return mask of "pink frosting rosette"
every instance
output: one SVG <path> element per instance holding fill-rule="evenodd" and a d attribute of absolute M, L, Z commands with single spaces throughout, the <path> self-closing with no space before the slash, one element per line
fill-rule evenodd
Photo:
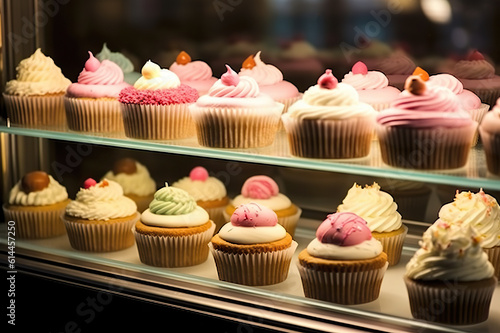
<path fill-rule="evenodd" d="M 170 66 L 169 70 L 175 73 L 179 78 L 181 82 L 197 90 L 200 95 L 205 94 L 217 79 L 211 75 L 213 75 L 212 70 L 206 62 L 200 60 L 192 61 L 190 56 L 185 51 L 181 51 L 177 57 L 175 62 Z"/>
<path fill-rule="evenodd" d="M 241 194 L 245 197 L 256 199 L 268 199 L 274 196 L 277 196 L 279 192 L 279 188 L 276 182 L 270 178 L 266 176 L 260 175 L 262 176 L 253 176 L 246 180 L 242 187 Z"/>

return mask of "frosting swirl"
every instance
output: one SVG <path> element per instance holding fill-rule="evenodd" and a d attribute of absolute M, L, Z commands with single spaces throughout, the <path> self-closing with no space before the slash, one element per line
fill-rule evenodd
<path fill-rule="evenodd" d="M 406 267 L 406 275 L 410 278 L 417 280 L 436 280 L 477 281 L 489 278 L 494 275 L 494 268 L 488 260 L 488 255 L 481 249 L 480 239 L 473 228 L 469 226 L 465 226 L 451 225 L 439 219 L 426 230 L 420 243 L 421 248 L 417 251 L 408 263 Z"/>
<path fill-rule="evenodd" d="M 380 186 L 376 183 L 370 186 L 367 185 L 363 188 L 355 183 L 348 192 L 341 205 L 337 207 L 338 212 L 351 212 L 356 214 L 365 220 L 370 231 L 375 232 L 388 232 L 399 229 L 402 225 L 401 216 L 397 211 L 398 206 L 394 201 L 391 195 L 380 190 Z"/>
<path fill-rule="evenodd" d="M 283 75 L 281 71 L 276 67 L 270 64 L 267 64 L 262 61 L 260 56 L 262 51 L 258 51 L 253 59 L 256 65 L 252 68 L 241 68 L 239 74 L 241 76 L 249 76 L 255 79 L 256 82 L 260 85 L 272 85 L 277 83 L 283 81 Z"/>
<path fill-rule="evenodd" d="M 102 62 L 104 60 L 109 60 L 113 62 L 119 66 L 124 73 L 129 73 L 133 72 L 134 68 L 132 63 L 126 56 L 119 52 L 113 52 L 108 48 L 106 43 L 104 43 L 102 48 L 100 52 L 96 56 L 97 59 Z"/>
<path fill-rule="evenodd" d="M 361 62 L 357 62 L 353 67 L 351 71 L 345 75 L 342 81 L 344 83 L 346 83 L 352 86 L 358 90 L 369 90 L 380 89 L 384 88 L 388 86 L 388 80 L 386 76 L 382 72 L 378 71 L 358 71 L 356 65 L 362 64 Z"/>
<path fill-rule="evenodd" d="M 457 193 L 453 202 L 447 204 L 442 206 L 439 212 L 439 218 L 443 221 L 452 224 L 458 224 L 465 227 L 469 226 L 474 227 L 481 239 L 481 246 L 485 248 L 490 248 L 496 246 L 500 246 L 500 207 L 497 202 L 496 199 L 480 190 L 478 193 L 464 192 Z"/>
<path fill-rule="evenodd" d="M 227 69 L 226 73 L 222 75 L 221 79 L 217 80 L 212 87 L 208 90 L 208 95 L 212 97 L 242 98 L 249 98 L 256 97 L 260 94 L 258 83 L 251 77 L 245 76 L 239 77 L 230 67 L 226 65 Z"/>
<path fill-rule="evenodd" d="M 61 202 L 69 198 L 65 187 L 59 184 L 52 176 L 48 175 L 49 181 L 49 185 L 41 190 L 39 191 L 33 191 L 29 193 L 25 193 L 22 189 L 22 185 L 20 180 L 11 190 L 9 196 L 9 204 L 13 205 L 32 206 L 40 206 L 49 205 Z"/>
<path fill-rule="evenodd" d="M 27 96 L 32 95 L 38 95 L 64 93 L 71 82 L 62 73 L 60 68 L 55 65 L 53 60 L 42 53 L 39 47 L 31 56 L 20 61 L 16 69 L 17 72 L 16 79 L 8 81 L 5 88 L 5 93 L 11 95 Z"/>
<path fill-rule="evenodd" d="M 116 174 L 111 170 L 106 173 L 103 178 L 115 181 L 121 185 L 125 194 L 132 194 L 140 196 L 146 196 L 154 193 L 156 189 L 156 185 L 154 180 L 150 176 L 149 172 L 146 167 L 139 162 L 135 161 L 136 170 L 133 174 L 121 173 Z"/>
<path fill-rule="evenodd" d="M 275 211 L 285 209 L 291 206 L 292 204 L 291 200 L 283 194 L 279 193 L 279 188 L 275 181 L 267 176 L 259 175 L 248 178 L 242 186 L 241 194 L 233 199 L 232 204 L 235 207 L 252 202 L 265 206 Z"/>
<path fill-rule="evenodd" d="M 462 106 L 465 110 L 469 110 L 479 108 L 481 105 L 481 101 L 479 97 L 472 92 L 463 88 L 463 84 L 455 77 L 449 74 L 437 74 L 429 77 L 428 85 L 433 86 L 438 86 L 445 87 L 451 90 L 458 98 Z"/>
<path fill-rule="evenodd" d="M 176 74 L 182 82 L 185 81 L 195 81 L 208 80 L 212 78 L 212 70 L 209 65 L 205 62 L 197 60 L 199 61 L 193 61 L 186 64 L 179 64 L 175 62 L 170 66 L 169 70 Z"/>
<path fill-rule="evenodd" d="M 466 79 L 482 79 L 493 78 L 495 75 L 495 70 L 492 64 L 487 61 L 483 59 L 481 60 L 462 60 L 457 62 L 454 66 L 452 71 L 454 75 L 459 78 Z"/>
<path fill-rule="evenodd" d="M 387 58 L 376 63 L 373 67 L 374 68 L 382 72 L 386 75 L 408 75 L 412 74 L 416 66 L 412 59 L 407 56 L 401 52 L 396 52 Z"/>
<path fill-rule="evenodd" d="M 149 60 L 148 60 L 142 68 L 141 72 L 142 76 L 135 82 L 134 87 L 139 90 L 149 90 L 170 89 L 179 87 L 181 84 L 179 77 L 174 73 L 167 69 L 163 69 L 158 65 Z"/>
<path fill-rule="evenodd" d="M 226 197 L 227 193 L 224 184 L 218 179 L 214 177 L 209 177 L 208 174 L 204 168 L 203 169 L 206 173 L 201 174 L 197 171 L 201 169 L 194 168 L 191 172 L 189 177 L 185 177 L 172 184 L 172 188 L 173 187 L 179 188 L 184 190 L 188 193 L 197 201 L 205 201 L 220 200 Z"/>
<path fill-rule="evenodd" d="M 105 179 L 100 182 L 86 188 L 81 188 L 77 194 L 76 199 L 70 202 L 66 208 L 66 214 L 72 216 L 90 220 L 101 220 L 105 221 L 110 219 L 130 216 L 137 212 L 137 207 L 134 201 L 124 196 L 122 187 L 117 182 Z"/>
<path fill-rule="evenodd" d="M 193 211 L 197 206 L 195 200 L 185 191 L 179 188 L 169 187 L 166 182 L 165 187 L 160 189 L 154 194 L 154 198 L 149 207 L 149 211 L 154 214 L 161 215 L 182 215 L 187 214 Z"/>

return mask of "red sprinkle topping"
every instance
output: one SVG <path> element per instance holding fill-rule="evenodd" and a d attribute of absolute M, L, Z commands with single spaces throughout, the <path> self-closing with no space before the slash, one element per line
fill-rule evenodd
<path fill-rule="evenodd" d="M 126 104 L 153 105 L 167 105 L 189 103 L 193 103 L 198 99 L 199 95 L 195 89 L 183 84 L 182 83 L 179 87 L 170 89 L 148 90 L 139 90 L 133 87 L 124 88 L 119 95 L 119 102 Z"/>

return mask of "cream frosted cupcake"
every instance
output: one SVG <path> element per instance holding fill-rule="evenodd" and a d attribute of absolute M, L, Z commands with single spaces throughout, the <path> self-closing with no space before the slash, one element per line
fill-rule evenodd
<path fill-rule="evenodd" d="M 256 203 L 250 203 L 238 207 L 232 215 L 229 223 L 225 224 L 218 233 L 211 239 L 210 248 L 216 264 L 219 280 L 248 285 L 268 285 L 283 282 L 288 276 L 289 266 L 297 244 L 282 226 L 278 224 L 277 217 L 271 209 Z"/>
<path fill-rule="evenodd" d="M 46 238 L 61 235 L 65 233 L 64 225 L 60 219 L 61 214 L 63 214 L 66 206 L 69 202 L 68 195 L 66 189 L 56 181 L 53 177 L 42 171 L 35 171 L 27 174 L 11 189 L 9 196 L 8 203 L 3 204 L 3 208 L 6 220 L 12 220 L 16 222 L 16 237 L 30 239 Z"/>
<path fill-rule="evenodd" d="M 153 195 L 156 190 L 156 183 L 151 177 L 147 168 L 137 161 L 131 158 L 123 158 L 115 162 L 112 169 L 105 174 L 103 178 L 114 181 L 120 184 L 123 189 L 124 195 L 130 198 L 136 203 L 138 212 L 142 212 L 148 208 L 150 203 L 153 199 Z"/>
<path fill-rule="evenodd" d="M 131 86 L 124 81 L 123 72 L 119 66 L 110 60 L 103 60 L 101 63 L 89 50 L 89 58 L 86 62 L 84 68 L 78 77 L 78 82 L 70 85 L 67 90 L 64 100 L 68 125 L 70 130 L 79 131 L 90 133 L 123 133 L 124 130 L 123 125 L 122 113 L 118 97 L 121 90 Z"/>
<path fill-rule="evenodd" d="M 140 221 L 136 223 L 133 231 L 135 235 L 138 250 L 141 262 L 148 265 L 162 267 L 180 267 L 200 264 L 207 260 L 209 251 L 208 244 L 214 233 L 215 225 L 209 218 L 208 214 L 204 209 L 197 205 L 195 200 L 184 190 L 166 185 L 157 191 L 148 209 L 142 213 Z"/>
<path fill-rule="evenodd" d="M 310 242 L 306 249 L 299 253 L 298 262 L 298 267 L 302 282 L 305 296 L 311 298 L 347 305 L 366 303 L 376 300 L 379 296 L 381 284 L 388 265 L 386 255 L 383 251 L 380 242 L 373 238 L 365 221 L 354 213 L 342 212 L 329 215 L 320 225 L 316 232 L 316 238 Z"/>
<path fill-rule="evenodd" d="M 207 95 L 201 96 L 190 108 L 191 114 L 196 124 L 197 135 L 199 144 L 203 146 L 222 148 L 249 148 L 269 146 L 273 143 L 278 127 L 281 114 L 283 110 L 283 104 L 274 101 L 270 96 L 260 93 L 259 86 L 253 78 L 246 76 L 239 76 L 226 64 L 227 71 L 210 89 Z"/>
<path fill-rule="evenodd" d="M 439 219 L 450 224 L 455 224 L 466 227 L 471 226 L 476 230 L 481 242 L 481 246 L 488 255 L 488 258 L 495 269 L 495 276 L 500 280 L 500 208 L 496 199 L 480 190 L 478 193 L 464 192 L 457 193 L 453 202 L 443 205 L 439 212 Z"/>
<path fill-rule="evenodd" d="M 376 112 L 370 105 L 359 101 L 359 96 L 354 87 L 344 83 L 338 83 L 329 69 L 318 80 L 318 84 L 309 88 L 304 94 L 302 99 L 293 104 L 282 118 L 289 142 L 292 155 L 303 157 L 331 159 L 336 158 L 355 158 L 364 157 L 369 154 L 373 135 L 374 119 Z"/>
<path fill-rule="evenodd" d="M 191 57 L 185 51 L 181 51 L 177 57 L 175 62 L 168 69 L 177 75 L 182 83 L 187 85 L 197 90 L 200 96 L 206 94 L 210 88 L 218 79 L 212 76 L 212 70 L 206 62 L 199 60 L 195 61 L 191 61 Z"/>
<path fill-rule="evenodd" d="M 500 177 L 500 99 L 498 99 L 492 110 L 486 114 L 482 122 L 479 127 L 479 131 L 484 150 L 486 156 L 487 168 L 489 172 Z"/>
<path fill-rule="evenodd" d="M 380 186 L 376 183 L 370 186 L 367 185 L 363 188 L 355 183 L 352 188 L 348 191 L 347 195 L 337 209 L 338 212 L 351 212 L 356 214 L 365 220 L 374 238 L 381 242 L 384 251 L 387 255 L 387 259 L 390 265 L 395 265 L 399 262 L 404 241 L 408 228 L 402 224 L 401 217 L 397 210 L 398 207 L 390 194 L 380 190 Z"/>
<path fill-rule="evenodd" d="M 469 226 L 451 225 L 438 219 L 424 234 L 419 249 L 407 264 L 404 279 L 408 292 L 411 311 L 414 318 L 435 322 L 456 325 L 468 325 L 482 322 L 488 318 L 491 298 L 497 284 L 497 280 L 494 275 L 494 268 L 488 260 L 487 254 L 482 250 L 479 235 Z"/>
<path fill-rule="evenodd" d="M 225 186 L 220 180 L 214 177 L 210 177 L 207 170 L 200 166 L 199 166 L 192 169 L 188 177 L 185 177 L 173 183 L 172 186 L 182 189 L 192 196 L 198 205 L 207 211 L 211 219 L 216 225 L 216 231 L 218 231 L 226 221 L 223 214 L 224 211 L 229 202 Z"/>
<path fill-rule="evenodd" d="M 267 207 L 273 210 L 277 215 L 279 224 L 283 226 L 290 235 L 294 236 L 295 230 L 302 211 L 299 207 L 292 203 L 288 197 L 279 192 L 279 188 L 276 182 L 268 176 L 260 175 L 259 175 L 248 178 L 245 182 L 242 187 L 240 195 L 236 196 L 226 208 L 224 213 L 226 221 L 230 218 L 236 209 L 241 205 L 253 202 Z"/>
<path fill-rule="evenodd" d="M 106 43 L 104 43 L 101 51 L 97 54 L 95 56 L 99 61 L 108 60 L 112 61 L 116 64 L 122 69 L 124 77 L 124 81 L 130 84 L 134 84 L 136 80 L 140 78 L 141 74 L 134 71 L 134 66 L 131 60 L 126 57 L 123 53 L 119 52 L 113 52 L 108 48 Z"/>
<path fill-rule="evenodd" d="M 55 65 L 53 60 L 42 53 L 40 47 L 31 56 L 21 61 L 16 69 L 17 71 L 16 79 L 7 82 L 3 95 L 6 105 L 7 114 L 12 124 L 35 128 L 49 128 L 61 129 L 66 126 L 66 119 L 63 101 L 63 97 L 66 89 L 71 83 L 62 73 L 60 68 Z"/>
<path fill-rule="evenodd" d="M 189 105 L 195 102 L 199 96 L 195 89 L 181 83 L 177 75 L 167 69 L 162 69 L 155 63 L 149 61 L 142 67 L 142 76 L 135 82 L 133 87 L 123 89 L 120 93 L 119 98 L 122 108 L 125 132 L 126 136 L 137 139 L 156 140 L 167 140 L 187 138 L 195 135 L 195 127 L 188 109 Z"/>
<path fill-rule="evenodd" d="M 364 63 L 360 61 L 354 64 L 350 72 L 345 75 L 342 82 L 351 85 L 356 89 L 359 95 L 359 100 L 372 106 L 377 111 L 378 111 L 388 108 L 391 102 L 400 94 L 400 90 L 392 86 L 389 86 L 389 82 L 385 74 L 379 71 L 369 71 Z"/>
<path fill-rule="evenodd" d="M 131 229 L 140 216 L 137 211 L 137 207 L 134 201 L 128 198 L 123 195 L 123 190 L 119 184 L 113 181 L 104 179 L 98 183 L 94 180 L 90 178 L 84 182 L 84 187 L 80 189 L 76 195 L 76 199 L 70 202 L 66 207 L 65 213 L 62 218 L 66 228 L 71 246 L 77 250 L 91 252 L 105 252 L 121 250 L 129 247 L 134 244 L 134 237 Z"/>

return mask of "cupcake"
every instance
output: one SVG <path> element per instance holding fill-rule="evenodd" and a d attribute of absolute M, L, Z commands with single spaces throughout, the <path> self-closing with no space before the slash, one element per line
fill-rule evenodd
<path fill-rule="evenodd" d="M 30 57 L 22 60 L 16 68 L 17 74 L 15 79 L 7 82 L 5 88 L 3 95 L 6 105 L 7 115 L 12 124 L 33 128 L 48 128 L 63 129 L 66 125 L 66 119 L 63 100 L 63 97 L 67 88 L 71 83 L 62 73 L 60 68 L 55 65 L 53 60 L 42 53 L 40 47 Z"/>
<path fill-rule="evenodd" d="M 289 266 L 296 248 L 297 244 L 282 226 L 278 224 L 278 218 L 272 210 L 256 203 L 250 203 L 238 207 L 231 216 L 230 222 L 224 225 L 211 241 L 210 248 L 215 261 L 219 280 L 246 285 L 269 285 L 279 283 L 285 280 L 288 276 Z"/>
<path fill-rule="evenodd" d="M 492 110 L 485 115 L 479 127 L 479 132 L 483 146 L 484 151 L 486 156 L 487 168 L 489 172 L 500 177 L 500 99 L 498 99 Z"/>
<path fill-rule="evenodd" d="M 373 238 L 364 220 L 355 214 L 347 212 L 342 212 L 329 215 L 320 225 L 316 232 L 316 238 L 310 242 L 306 249 L 300 252 L 298 258 L 298 267 L 303 286 L 304 293 L 306 297 L 347 305 L 366 303 L 376 300 L 379 296 L 381 284 L 388 265 L 387 256 L 383 251 L 380 242 Z"/>
<path fill-rule="evenodd" d="M 487 319 L 492 295 L 497 283 L 494 273 L 494 268 L 488 260 L 487 254 L 481 249 L 480 238 L 471 227 L 452 225 L 438 219 L 424 234 L 419 249 L 407 264 L 404 279 L 408 292 L 411 311 L 414 318 L 440 323 L 456 325 L 467 325 L 479 323 Z"/>
<path fill-rule="evenodd" d="M 142 212 L 149 207 L 149 203 L 153 200 L 153 196 L 156 190 L 156 185 L 154 179 L 152 179 L 147 168 L 142 164 L 131 158 L 123 158 L 115 162 L 112 169 L 105 174 L 103 178 L 117 182 L 122 188 L 125 196 L 131 199 L 136 203 L 138 212 Z"/>
<path fill-rule="evenodd" d="M 243 184 L 240 195 L 236 196 L 226 208 L 225 211 L 225 217 L 227 221 L 238 206 L 252 202 L 254 202 L 272 209 L 278 215 L 278 223 L 283 226 L 290 235 L 294 236 L 295 230 L 302 211 L 299 207 L 292 203 L 288 197 L 279 192 L 279 188 L 276 182 L 268 176 L 260 175 L 259 175 L 248 178 Z"/>
<path fill-rule="evenodd" d="M 401 217 L 397 210 L 398 206 L 394 201 L 390 194 L 380 190 L 380 186 L 376 183 L 370 186 L 367 185 L 363 188 L 355 183 L 352 188 L 348 191 L 347 195 L 337 209 L 338 212 L 350 212 L 355 214 L 365 220 L 374 238 L 381 242 L 384 251 L 387 255 L 387 259 L 390 265 L 395 265 L 399 262 L 404 241 L 408 228 L 402 224 Z"/>
<path fill-rule="evenodd" d="M 357 91 L 359 96 L 359 100 L 372 106 L 377 111 L 378 111 L 388 108 L 391 102 L 400 94 L 400 90 L 392 86 L 388 86 L 388 80 L 384 73 L 377 71 L 369 71 L 364 63 L 360 61 L 354 64 L 351 71 L 344 76 L 342 82 L 353 86 Z"/>
<path fill-rule="evenodd" d="M 258 84 L 251 76 L 239 76 L 226 64 L 227 71 L 210 89 L 207 95 L 201 96 L 190 108 L 191 114 L 196 124 L 196 128 L 199 144 L 203 146 L 222 148 L 251 148 L 268 146 L 273 143 L 278 127 L 281 114 L 283 110 L 283 104 L 274 101 L 270 96 L 260 93 Z"/>
<path fill-rule="evenodd" d="M 61 217 L 66 227 L 71 247 L 77 250 L 89 252 L 105 252 L 121 250 L 129 247 L 134 244 L 134 237 L 131 230 L 133 226 L 141 215 L 137 211 L 137 207 L 134 201 L 124 196 L 122 187 L 117 183 L 113 181 L 105 179 L 98 183 L 94 180 L 90 178 L 84 182 L 84 187 L 80 189 L 76 195 L 76 199 L 70 202 L 66 207 L 65 214 Z"/>
<path fill-rule="evenodd" d="M 408 76 L 412 74 L 416 67 L 416 66 L 413 60 L 401 50 L 397 50 L 391 54 L 380 59 L 374 62 L 370 68 L 383 72 L 386 76 L 389 82 L 389 85 L 401 90 L 404 89 L 404 85 L 406 80 Z"/>
<path fill-rule="evenodd" d="M 101 51 L 97 54 L 95 56 L 98 60 L 102 62 L 104 60 L 109 60 L 117 64 L 121 69 L 123 71 L 124 81 L 130 85 L 134 84 L 136 80 L 140 78 L 141 74 L 134 71 L 134 66 L 131 60 L 129 59 L 123 54 L 119 52 L 113 52 L 108 48 L 106 43 L 104 43 Z"/>
<path fill-rule="evenodd" d="M 453 202 L 443 205 L 439 211 L 439 219 L 449 224 L 455 224 L 466 227 L 471 226 L 477 231 L 481 246 L 487 254 L 489 259 L 495 270 L 495 276 L 500 280 L 500 208 L 496 199 L 480 190 L 478 193 L 464 192 L 457 192 Z"/>
<path fill-rule="evenodd" d="M 8 202 L 3 205 L 3 210 L 7 221 L 12 220 L 16 222 L 16 237 L 20 239 L 34 239 L 47 238 L 61 235 L 65 233 L 65 229 L 60 217 L 69 201 L 66 189 L 56 181 L 53 177 L 42 171 L 36 171 L 25 174 L 22 178 L 10 191 Z"/>
<path fill-rule="evenodd" d="M 141 262 L 148 265 L 160 267 L 180 267 L 197 265 L 207 260 L 209 251 L 208 244 L 214 233 L 215 225 L 209 218 L 208 214 L 204 209 L 197 205 L 195 200 L 185 191 L 179 188 L 169 187 L 166 182 L 165 187 L 158 190 L 154 195 L 154 199 L 150 204 L 148 209 L 142 213 L 140 220 L 135 224 L 134 233 Z"/>
<path fill-rule="evenodd" d="M 239 73 L 240 76 L 249 76 L 255 79 L 259 86 L 260 92 L 268 95 L 278 102 L 284 104 L 284 108 L 283 113 L 287 112 L 288 107 L 300 98 L 300 94 L 297 88 L 291 83 L 283 79 L 283 74 L 277 67 L 263 62 L 260 57 L 261 51 L 258 51 L 255 56 L 249 56 L 243 63 Z"/>
<path fill-rule="evenodd" d="M 104 60 L 101 62 L 95 58 L 89 50 L 89 58 L 86 62 L 84 68 L 78 77 L 78 83 L 73 83 L 68 87 L 64 101 L 69 130 L 79 131 L 89 133 L 123 133 L 123 124 L 121 108 L 118 99 L 119 94 L 121 90 L 131 86 L 124 81 L 123 72 L 119 66 L 110 60 Z"/>
<path fill-rule="evenodd" d="M 370 152 L 374 123 L 375 110 L 369 105 L 359 101 L 359 95 L 353 87 L 345 83 L 339 83 L 329 68 L 318 80 L 317 85 L 310 87 L 304 94 L 302 99 L 293 104 L 282 118 L 289 142 L 292 156 L 329 159 L 336 158 L 357 158 L 367 156 Z"/>
<path fill-rule="evenodd" d="M 200 166 L 199 166 L 192 169 L 188 177 L 185 177 L 173 183 L 171 186 L 182 189 L 192 196 L 198 205 L 207 211 L 211 220 L 216 224 L 216 232 L 226 223 L 223 213 L 229 202 L 225 186 L 220 180 L 214 177 L 210 177 L 207 170 Z"/>
<path fill-rule="evenodd" d="M 170 66 L 169 70 L 176 74 L 179 78 L 182 84 L 185 84 L 197 90 L 200 96 L 206 94 L 211 86 L 218 80 L 212 76 L 212 70 L 206 62 L 198 60 L 199 61 L 191 61 L 191 58 L 188 53 L 181 51 L 178 55 L 175 62 Z"/>
<path fill-rule="evenodd" d="M 418 75 L 408 77 L 405 89 L 392 104 L 390 108 L 382 111 L 376 117 L 377 123 L 376 130 L 378 135 L 382 159 L 385 163 L 391 166 L 413 169 L 450 169 L 462 167 L 466 164 L 477 124 L 462 108 L 458 99 L 454 93 L 447 88 L 427 85 Z"/>
<path fill-rule="evenodd" d="M 155 63 L 149 61 L 142 67 L 142 76 L 135 82 L 133 87 L 123 89 L 119 95 L 119 102 L 121 103 L 126 136 L 137 139 L 156 140 L 167 140 L 191 137 L 195 134 L 194 124 L 188 109 L 189 105 L 196 101 L 199 95 L 195 89 L 181 83 L 176 74 L 166 69 L 162 69 Z"/>

